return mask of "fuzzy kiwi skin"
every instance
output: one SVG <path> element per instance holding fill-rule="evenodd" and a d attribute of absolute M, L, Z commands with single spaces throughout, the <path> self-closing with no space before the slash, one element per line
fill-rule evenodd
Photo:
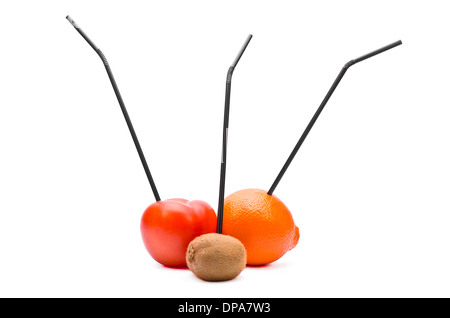
<path fill-rule="evenodd" d="M 247 257 L 244 245 L 237 239 L 228 235 L 213 233 L 209 233 L 199 236 L 191 241 L 188 247 L 186 255 L 186 261 L 189 269 L 199 278 L 206 281 L 221 281 L 230 280 L 239 275 L 246 265 Z"/>

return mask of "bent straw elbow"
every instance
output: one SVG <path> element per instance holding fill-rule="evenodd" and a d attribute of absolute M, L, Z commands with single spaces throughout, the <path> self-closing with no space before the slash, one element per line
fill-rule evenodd
<path fill-rule="evenodd" d="M 109 64 L 105 56 L 101 50 L 100 49 L 96 49 L 96 53 L 98 54 L 102 61 L 106 68 L 107 66 L 108 68 Z"/>
<path fill-rule="evenodd" d="M 231 83 L 232 76 L 234 71 L 234 66 L 230 66 L 228 70 L 226 79 L 226 83 L 229 84 Z"/>
<path fill-rule="evenodd" d="M 350 61 L 346 63 L 343 67 L 344 70 L 348 70 L 350 67 L 356 63 L 355 60 L 350 60 Z"/>

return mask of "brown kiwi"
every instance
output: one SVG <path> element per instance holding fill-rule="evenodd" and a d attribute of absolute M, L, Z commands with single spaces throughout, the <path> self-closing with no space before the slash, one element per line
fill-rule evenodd
<path fill-rule="evenodd" d="M 228 235 L 213 233 L 209 233 L 199 236 L 191 241 L 188 247 L 186 255 L 186 261 L 189 269 L 199 278 L 208 281 L 221 281 L 230 280 L 238 276 L 245 267 L 247 259 L 244 245 L 237 239 Z"/>

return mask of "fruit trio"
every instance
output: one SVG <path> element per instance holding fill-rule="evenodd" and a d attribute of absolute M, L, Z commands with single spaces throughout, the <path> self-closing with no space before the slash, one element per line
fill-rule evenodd
<path fill-rule="evenodd" d="M 225 199 L 224 220 L 223 234 L 236 238 L 242 243 L 246 251 L 246 257 L 245 264 L 250 265 L 264 265 L 275 261 L 297 245 L 299 238 L 299 229 L 295 224 L 291 213 L 285 205 L 274 195 L 270 196 L 265 191 L 257 189 L 248 189 L 235 192 Z M 158 262 L 169 267 L 187 267 L 186 254 L 190 243 L 200 235 L 216 232 L 217 217 L 214 211 L 206 202 L 198 200 L 190 201 L 182 199 L 169 199 L 151 204 L 144 212 L 141 219 L 141 232 L 144 244 L 150 255 Z"/>

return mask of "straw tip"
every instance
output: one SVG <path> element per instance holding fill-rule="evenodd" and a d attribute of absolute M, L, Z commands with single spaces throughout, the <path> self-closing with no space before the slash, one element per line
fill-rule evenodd
<path fill-rule="evenodd" d="M 392 47 L 395 47 L 403 44 L 404 43 L 400 40 L 397 41 L 391 44 Z"/>
<path fill-rule="evenodd" d="M 75 28 L 79 28 L 78 27 L 74 20 L 68 15 L 67 14 L 66 18 Z"/>

